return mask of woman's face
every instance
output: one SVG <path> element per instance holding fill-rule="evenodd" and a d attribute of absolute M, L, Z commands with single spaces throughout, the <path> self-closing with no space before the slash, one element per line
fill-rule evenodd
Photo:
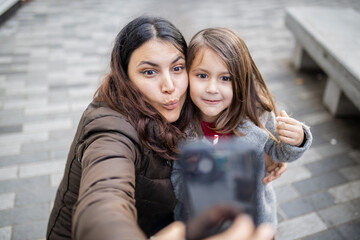
<path fill-rule="evenodd" d="M 185 66 L 185 56 L 175 47 L 170 42 L 157 39 L 151 39 L 135 50 L 131 55 L 128 67 L 128 74 L 130 79 L 137 87 L 143 95 L 160 114 L 170 122 L 175 122 L 179 117 L 182 108 L 186 98 L 186 92 L 188 85 L 188 78 Z"/>
<path fill-rule="evenodd" d="M 229 107 L 232 101 L 233 95 L 232 85 L 229 70 L 219 55 L 209 48 L 202 48 L 197 53 L 190 67 L 189 73 L 190 87 L 190 95 L 193 102 L 199 109 L 202 120 L 208 122 L 215 122 L 219 116 L 225 109 Z"/>

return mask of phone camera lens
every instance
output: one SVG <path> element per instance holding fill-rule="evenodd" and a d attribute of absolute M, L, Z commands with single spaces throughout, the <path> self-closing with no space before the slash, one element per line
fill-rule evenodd
<path fill-rule="evenodd" d="M 198 165 L 198 169 L 201 173 L 206 174 L 210 173 L 213 169 L 214 168 L 214 164 L 213 161 L 210 160 L 212 159 L 204 158 L 202 159 L 201 160 Z"/>

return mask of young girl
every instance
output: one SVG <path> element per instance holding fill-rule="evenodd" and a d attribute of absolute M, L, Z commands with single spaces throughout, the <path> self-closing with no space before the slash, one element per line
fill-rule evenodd
<path fill-rule="evenodd" d="M 311 146 L 312 136 L 308 127 L 287 115 L 285 111 L 281 112 L 280 116 L 276 117 L 276 108 L 272 97 L 243 40 L 234 32 L 225 28 L 209 28 L 201 31 L 194 36 L 189 44 L 187 65 L 190 87 L 190 96 L 197 110 L 196 115 L 189 132 L 197 138 L 202 138 L 213 142 L 215 134 L 220 142 L 229 137 L 237 136 L 243 141 L 251 144 L 258 149 L 257 156 L 262 159 L 264 152 L 277 162 L 288 162 L 296 160 Z M 277 225 L 276 213 L 275 194 L 271 184 L 264 185 L 259 178 L 259 184 L 257 204 L 258 210 L 258 223 L 267 222 Z"/>

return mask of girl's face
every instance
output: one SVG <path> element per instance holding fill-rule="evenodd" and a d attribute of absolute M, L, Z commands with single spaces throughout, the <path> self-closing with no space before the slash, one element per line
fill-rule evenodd
<path fill-rule="evenodd" d="M 186 98 L 186 92 L 188 85 L 188 77 L 185 68 L 185 56 L 175 47 L 170 42 L 152 39 L 142 45 L 132 53 L 128 67 L 128 74 L 130 79 L 137 87 L 143 95 L 160 114 L 170 122 L 175 122 L 179 117 L 182 108 Z"/>
<path fill-rule="evenodd" d="M 226 65 L 216 52 L 209 48 L 202 48 L 197 53 L 190 67 L 189 73 L 190 89 L 190 95 L 193 102 L 200 110 L 202 120 L 206 122 L 215 122 L 219 116 L 225 109 L 229 107 L 232 101 L 233 95 L 232 85 L 229 72 Z"/>

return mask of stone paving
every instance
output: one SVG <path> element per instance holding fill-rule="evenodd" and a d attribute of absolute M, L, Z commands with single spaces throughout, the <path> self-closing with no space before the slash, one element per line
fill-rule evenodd
<path fill-rule="evenodd" d="M 334 119 L 321 103 L 326 77 L 322 72 L 297 72 L 292 68 L 291 60 L 294 38 L 284 25 L 285 8 L 291 6 L 315 6 L 350 7 L 360 11 L 360 1 L 330 0 L 311 0 L 288 1 L 280 0 L 172 1 L 109 1 L 82 0 L 76 1 L 32 0 L 19 9 L 16 14 L 0 26 L 0 240 L 44 239 L 49 212 L 64 168 L 64 164 L 80 115 L 90 101 L 95 90 L 108 68 L 109 56 L 114 38 L 120 29 L 133 18 L 142 14 L 163 16 L 178 26 L 188 41 L 200 29 L 213 26 L 225 26 L 237 30 L 246 41 L 254 59 L 277 100 L 279 109 L 285 109 L 294 117 L 310 125 L 314 136 L 313 147 L 299 160 L 290 164 L 286 173 L 273 183 L 277 194 L 279 225 L 277 239 L 360 239 L 360 117 Z"/>

